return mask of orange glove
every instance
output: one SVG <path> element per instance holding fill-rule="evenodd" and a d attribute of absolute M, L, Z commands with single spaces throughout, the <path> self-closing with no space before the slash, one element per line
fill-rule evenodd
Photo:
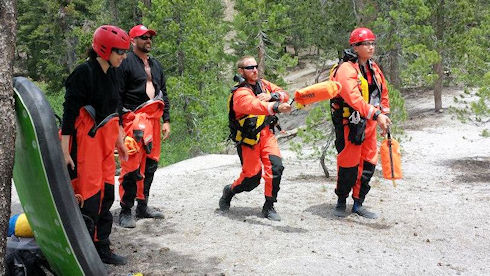
<path fill-rule="evenodd" d="M 128 153 L 129 155 L 133 155 L 138 152 L 140 151 L 140 147 L 136 141 L 131 137 L 130 136 L 126 136 L 124 140 L 124 143 L 127 149 L 128 149 Z"/>
<path fill-rule="evenodd" d="M 294 99 L 298 108 L 314 103 L 322 101 L 331 99 L 338 95 L 340 91 L 341 87 L 340 83 L 335 81 L 327 81 L 319 83 L 304 88 L 296 91 Z"/>

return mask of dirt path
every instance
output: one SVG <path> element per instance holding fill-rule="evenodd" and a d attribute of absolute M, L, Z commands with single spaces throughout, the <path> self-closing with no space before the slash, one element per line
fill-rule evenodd
<path fill-rule="evenodd" d="M 130 272 L 142 272 L 146 275 L 189 274 L 261 275 L 372 274 L 455 274 L 478 275 L 489 274 L 490 225 L 487 216 L 490 197 L 490 139 L 479 136 L 480 128 L 452 120 L 449 112 L 433 114 L 431 94 L 409 95 L 407 102 L 411 118 L 405 123 L 408 139 L 402 142 L 404 153 L 403 158 L 404 180 L 398 181 L 398 187 L 394 188 L 389 181 L 379 179 L 379 171 L 371 183 L 373 187 L 364 204 L 379 213 L 380 219 L 370 221 L 353 214 L 344 219 L 335 218 L 331 213 L 335 199 L 334 192 L 334 179 L 325 179 L 317 160 L 298 160 L 291 152 L 283 151 L 286 167 L 276 208 L 283 218 L 282 222 L 271 222 L 259 216 L 263 200 L 263 184 L 252 192 L 236 195 L 228 215 L 216 210 L 223 186 L 232 182 L 241 169 L 236 155 L 208 155 L 195 158 L 158 170 L 151 200 L 152 204 L 163 209 L 167 217 L 164 221 L 139 220 L 135 229 L 114 228 L 112 238 L 118 251 L 130 256 L 130 263 L 124 267 L 108 267 L 114 275 L 126 275 Z M 456 91 L 450 90 L 443 99 L 448 103 Z M 335 163 L 330 162 L 330 167 L 335 167 Z"/>

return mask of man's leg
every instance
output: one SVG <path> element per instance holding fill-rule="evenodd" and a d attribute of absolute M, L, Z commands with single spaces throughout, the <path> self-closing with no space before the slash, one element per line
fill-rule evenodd
<path fill-rule="evenodd" d="M 98 252 L 101 259 L 104 263 L 118 265 L 123 265 L 127 263 L 126 258 L 121 256 L 114 253 L 110 250 L 110 243 L 109 236 L 112 229 L 113 217 L 110 209 L 114 201 L 114 184 L 104 183 L 104 190 L 102 194 L 102 200 L 100 206 L 100 211 L 98 216 L 98 220 L 96 224 L 96 237 L 95 246 Z"/>
<path fill-rule="evenodd" d="M 375 165 L 377 161 L 377 154 L 376 131 L 376 122 L 372 121 L 368 121 L 367 125 L 366 130 L 365 140 L 361 146 L 361 162 L 359 175 L 355 185 L 353 189 L 353 194 L 352 194 L 354 201 L 352 212 L 364 217 L 373 219 L 378 218 L 376 214 L 368 210 L 362 205 L 365 199 L 365 198 L 371 187 L 370 187 L 369 183 L 375 171 Z"/>
<path fill-rule="evenodd" d="M 265 202 L 262 211 L 263 217 L 276 221 L 280 221 L 281 219 L 274 208 L 274 203 L 277 202 L 277 197 L 280 186 L 281 179 L 284 168 L 281 157 L 276 138 L 272 134 L 269 136 L 265 134 L 260 143 L 262 148 L 261 153 L 261 160 L 264 168 L 263 175 L 265 183 L 264 193 L 265 195 Z"/>
<path fill-rule="evenodd" d="M 335 192 L 338 197 L 337 203 L 333 214 L 341 218 L 347 216 L 346 209 L 346 200 L 357 179 L 358 173 L 358 169 L 361 156 L 361 146 L 352 144 L 348 139 L 349 133 L 349 126 L 343 126 L 344 132 L 342 133 L 336 131 L 336 139 L 342 139 L 343 143 L 336 141 L 337 151 L 338 151 L 337 160 L 337 184 Z"/>
<path fill-rule="evenodd" d="M 155 218 L 159 219 L 164 217 L 163 213 L 149 206 L 148 205 L 149 196 L 151 185 L 153 181 L 154 175 L 158 167 L 158 161 L 152 159 L 147 157 L 145 163 L 145 168 L 144 172 L 145 176 L 143 182 L 143 193 L 144 199 L 137 198 L 138 205 L 136 209 L 136 216 L 139 218 Z"/>
<path fill-rule="evenodd" d="M 258 144 L 253 147 L 243 145 L 239 145 L 237 148 L 238 155 L 239 155 L 242 166 L 242 171 L 238 179 L 235 180 L 233 184 L 225 186 L 223 190 L 223 194 L 219 201 L 220 210 L 225 211 L 229 210 L 232 197 L 237 193 L 240 193 L 244 191 L 251 191 L 259 185 L 262 174 L 262 166 L 260 162 L 260 150 Z"/>
<path fill-rule="evenodd" d="M 143 176 L 141 172 L 141 163 L 144 156 L 142 152 L 139 152 L 130 156 L 127 161 L 121 161 L 121 166 L 122 170 L 119 179 L 119 189 L 120 203 L 121 209 L 119 217 L 119 226 L 126 228 L 132 228 L 136 227 L 136 221 L 132 213 L 132 208 L 137 195 L 137 182 L 142 180 Z"/>
<path fill-rule="evenodd" d="M 119 226 L 126 228 L 133 228 L 136 226 L 136 222 L 131 210 L 133 206 L 136 195 L 137 181 L 139 181 L 143 178 L 140 173 L 139 169 L 138 169 L 131 172 L 127 173 L 122 177 L 122 181 L 119 186 L 120 202 L 121 209 L 119 217 Z"/>

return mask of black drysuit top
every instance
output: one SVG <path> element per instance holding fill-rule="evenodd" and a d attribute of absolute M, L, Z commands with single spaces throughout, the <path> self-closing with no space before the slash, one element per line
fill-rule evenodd
<path fill-rule="evenodd" d="M 147 75 L 145 71 L 143 61 L 133 52 L 129 52 L 126 58 L 118 69 L 121 75 L 120 94 L 123 107 L 133 110 L 143 103 L 149 100 L 149 98 L 146 92 Z M 155 97 L 161 90 L 165 106 L 162 118 L 164 122 L 170 122 L 170 117 L 169 110 L 170 106 L 166 88 L 166 81 L 161 64 L 155 59 L 150 56 L 148 60 L 151 70 L 152 80 L 155 90 Z"/>
<path fill-rule="evenodd" d="M 75 123 L 76 119 L 79 114 L 80 108 L 86 105 L 90 105 L 95 108 L 96 116 L 95 120 L 97 124 L 109 115 L 117 112 L 121 115 L 121 104 L 119 96 L 119 83 L 116 69 L 111 66 L 105 74 L 98 61 L 94 59 L 89 60 L 78 66 L 74 70 L 69 76 L 65 83 L 66 90 L 65 101 L 63 105 L 64 109 L 62 124 L 62 135 L 74 135 Z"/>

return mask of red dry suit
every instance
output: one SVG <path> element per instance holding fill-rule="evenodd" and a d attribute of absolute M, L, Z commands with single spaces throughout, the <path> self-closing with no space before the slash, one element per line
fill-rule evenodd
<path fill-rule="evenodd" d="M 111 231 L 112 221 L 112 216 L 109 211 L 114 200 L 114 176 L 115 170 L 114 149 L 119 133 L 119 115 L 116 113 L 110 115 L 97 125 L 95 119 L 95 109 L 91 106 L 84 106 L 80 110 L 75 123 L 76 135 L 71 136 L 70 151 L 75 164 L 75 172 L 70 172 L 72 176 L 72 186 L 76 195 L 81 195 L 83 202 L 81 209 L 81 213 L 93 220 L 93 228 L 89 228 L 90 233 L 93 237 L 94 241 L 103 241 L 107 240 Z"/>
<path fill-rule="evenodd" d="M 239 193 L 245 191 L 251 191 L 259 185 L 262 176 L 265 182 L 265 189 L 264 193 L 267 200 L 276 202 L 281 178 L 284 169 L 280 153 L 275 136 L 271 127 L 267 125 L 260 131 L 258 140 L 254 145 L 247 144 L 243 141 L 238 143 L 237 149 L 242 165 L 242 171 L 238 179 L 235 180 L 231 188 L 233 193 Z M 262 79 L 253 86 L 249 84 L 243 84 L 232 92 L 230 103 L 230 114 L 234 114 L 230 120 L 234 119 L 238 122 L 242 121 L 242 125 L 248 125 L 248 122 L 267 122 L 267 116 L 271 116 L 275 114 L 279 103 L 288 101 L 289 97 L 288 93 L 278 86 L 266 80 Z M 269 93 L 273 96 L 269 102 L 260 101 L 256 96 L 261 93 Z"/>
<path fill-rule="evenodd" d="M 341 198 L 347 198 L 352 188 L 352 197 L 362 203 L 370 189 L 369 181 L 374 173 L 375 166 L 377 162 L 376 119 L 379 114 L 386 114 L 390 113 L 387 85 L 386 81 L 378 65 L 373 60 L 368 60 L 365 67 L 361 68 L 355 59 L 340 64 L 336 69 L 332 70 L 330 79 L 340 82 L 341 88 L 339 96 L 331 100 L 332 120 L 335 127 L 336 138 L 335 143 L 338 153 L 337 158 L 338 178 L 335 192 Z"/>
<path fill-rule="evenodd" d="M 122 206 L 130 208 L 134 205 L 135 198 L 141 200 L 147 200 L 153 175 L 157 167 L 160 156 L 161 148 L 161 135 L 160 137 L 161 128 L 160 121 L 163 114 L 164 107 L 164 103 L 161 97 L 157 97 L 144 103 L 138 107 L 133 111 L 126 112 L 123 116 L 123 124 L 126 135 L 131 137 L 138 143 L 139 149 L 135 153 L 130 155 L 127 161 L 121 161 L 121 166 L 122 170 L 119 179 L 119 192 Z M 151 174 L 145 173 L 145 171 L 152 170 Z"/>
<path fill-rule="evenodd" d="M 69 172 L 75 194 L 79 195 L 83 200 L 80 210 L 83 215 L 89 231 L 96 245 L 99 241 L 105 243 L 109 242 L 109 236 L 111 232 L 113 219 L 110 209 L 114 200 L 114 178 L 115 168 L 114 151 L 119 133 L 119 115 L 115 113 L 120 109 L 119 91 L 116 73 L 112 66 L 105 73 L 96 58 L 91 58 L 86 62 L 77 66 L 67 79 L 65 84 L 66 88 L 61 134 L 70 136 L 70 154 L 75 165 L 74 171 L 68 166 Z"/>

